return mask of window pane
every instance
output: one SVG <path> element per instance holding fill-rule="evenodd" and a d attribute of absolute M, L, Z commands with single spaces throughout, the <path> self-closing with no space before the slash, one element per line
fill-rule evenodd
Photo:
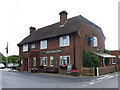
<path fill-rule="evenodd" d="M 53 66 L 53 56 L 51 56 L 50 59 L 50 66 Z"/>
<path fill-rule="evenodd" d="M 26 51 L 28 51 L 28 44 L 24 44 L 23 47 L 23 52 Z"/>
<path fill-rule="evenodd" d="M 31 47 L 32 49 L 35 48 L 35 44 L 32 44 Z"/>
<path fill-rule="evenodd" d="M 33 57 L 33 66 L 36 66 L 36 57 Z"/>
<path fill-rule="evenodd" d="M 60 46 L 69 46 L 69 36 L 63 36 L 61 37 L 60 38 Z"/>
<path fill-rule="evenodd" d="M 41 44 L 40 49 L 46 49 L 47 47 L 47 40 L 44 40 L 40 42 L 40 46 Z"/>
<path fill-rule="evenodd" d="M 94 45 L 92 46 L 97 46 L 98 41 L 97 43 L 97 37 L 94 37 Z"/>
<path fill-rule="evenodd" d="M 68 61 L 70 61 L 70 57 L 67 57 L 67 64 L 71 63 Z"/>

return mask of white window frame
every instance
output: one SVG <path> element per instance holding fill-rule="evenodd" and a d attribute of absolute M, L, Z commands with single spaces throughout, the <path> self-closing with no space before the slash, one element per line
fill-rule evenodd
<path fill-rule="evenodd" d="M 44 66 L 47 66 L 47 60 L 48 62 L 47 57 L 40 57 L 40 64 Z M 46 65 L 45 63 L 46 61 Z"/>
<path fill-rule="evenodd" d="M 68 64 L 70 64 L 70 56 L 60 56 L 60 65 L 66 65 L 67 65 L 67 61 L 67 57 L 69 57 L 69 63 Z M 65 64 L 64 64 L 64 60 L 65 60 Z"/>
<path fill-rule="evenodd" d="M 33 66 L 36 66 L 36 57 L 33 57 Z"/>
<path fill-rule="evenodd" d="M 60 47 L 69 46 L 70 46 L 70 39 L 69 35 L 65 35 L 67 36 L 63 36 L 59 38 L 59 41 Z M 64 39 L 65 38 L 67 39 Z"/>
<path fill-rule="evenodd" d="M 112 64 L 116 64 L 116 58 L 112 58 Z M 115 59 L 115 63 L 114 61 Z"/>
<path fill-rule="evenodd" d="M 24 44 L 23 47 L 23 52 L 29 51 L 28 50 L 28 44 Z"/>
<path fill-rule="evenodd" d="M 40 49 L 47 49 L 47 40 L 43 40 L 41 41 L 40 42 Z"/>
<path fill-rule="evenodd" d="M 52 65 L 53 61 L 53 56 L 50 56 L 50 66 L 54 66 Z"/>
<path fill-rule="evenodd" d="M 36 47 L 35 44 L 31 44 L 31 48 L 34 49 Z"/>

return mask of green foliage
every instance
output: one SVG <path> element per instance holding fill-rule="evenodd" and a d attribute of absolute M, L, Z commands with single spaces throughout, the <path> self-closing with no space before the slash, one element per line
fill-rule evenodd
<path fill-rule="evenodd" d="M 83 67 L 99 67 L 100 65 L 100 61 L 97 56 L 94 55 L 89 52 L 87 52 L 84 50 L 83 49 L 82 57 L 83 63 Z"/>
<path fill-rule="evenodd" d="M 13 55 L 12 56 L 8 56 L 8 63 L 18 64 L 21 65 L 21 61 L 19 57 L 20 56 Z M 6 59 L 7 59 L 1 52 L 0 55 L 0 63 L 2 63 L 6 65 Z"/>
<path fill-rule="evenodd" d="M 0 55 L 0 63 L 1 63 L 5 64 L 6 62 L 6 57 L 4 57 L 4 56 L 1 52 Z"/>
<path fill-rule="evenodd" d="M 106 49 L 105 48 L 104 53 L 110 54 L 110 51 Z"/>
<path fill-rule="evenodd" d="M 20 64 L 20 58 L 18 56 L 12 55 L 13 56 L 9 56 L 8 59 L 8 63 L 19 64 Z"/>

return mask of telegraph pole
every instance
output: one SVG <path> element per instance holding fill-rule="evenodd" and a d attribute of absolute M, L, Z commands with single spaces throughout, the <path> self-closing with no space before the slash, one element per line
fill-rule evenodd
<path fill-rule="evenodd" d="M 7 68 L 8 60 L 8 43 L 7 41 L 7 45 L 5 49 L 6 49 L 6 66 Z"/>

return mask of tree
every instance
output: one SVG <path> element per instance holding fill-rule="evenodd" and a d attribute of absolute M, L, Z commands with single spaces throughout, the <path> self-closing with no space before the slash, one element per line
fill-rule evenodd
<path fill-rule="evenodd" d="M 8 59 L 8 63 L 19 64 L 21 63 L 19 62 L 21 62 L 19 57 L 15 55 L 11 55 L 13 56 L 9 56 Z"/>
<path fill-rule="evenodd" d="M 89 52 L 86 52 L 84 49 L 82 55 L 83 67 L 99 67 L 100 66 L 100 62 L 97 56 L 94 55 Z"/>
<path fill-rule="evenodd" d="M 110 54 L 110 51 L 106 49 L 105 48 L 104 53 Z"/>
<path fill-rule="evenodd" d="M 0 55 L 0 63 L 6 64 L 6 58 L 1 52 Z"/>

